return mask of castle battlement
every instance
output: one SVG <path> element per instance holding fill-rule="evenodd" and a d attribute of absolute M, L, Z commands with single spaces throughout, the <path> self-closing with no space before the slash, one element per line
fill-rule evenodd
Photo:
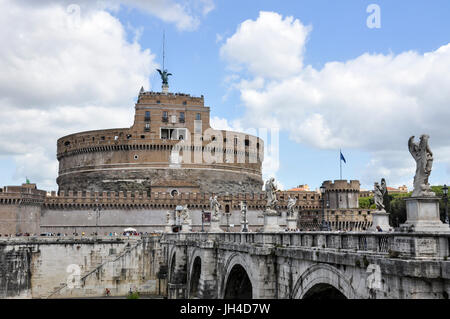
<path fill-rule="evenodd" d="M 39 205 L 43 203 L 47 194 L 46 191 L 36 189 L 36 184 L 22 184 L 22 186 L 6 186 L 0 189 L 0 204 L 8 205 L 12 205 L 35 204 Z"/>
<path fill-rule="evenodd" d="M 343 180 L 336 180 L 333 182 L 329 180 L 328 181 L 324 181 L 322 185 L 325 186 L 326 191 L 333 192 L 337 191 L 341 192 L 345 191 L 354 192 L 359 192 L 360 190 L 360 182 L 357 180 L 349 180 L 351 181 Z"/>
<path fill-rule="evenodd" d="M 73 207 L 86 208 L 94 208 L 98 206 L 130 208 L 133 207 L 145 207 L 174 209 L 177 205 L 188 205 L 188 208 L 202 208 L 209 211 L 209 198 L 217 194 L 211 193 L 178 193 L 173 195 L 167 192 L 149 192 L 129 191 L 123 192 L 105 191 L 101 192 L 89 191 L 60 191 L 58 194 L 55 190 L 46 195 L 44 205 L 49 208 Z M 248 193 L 217 195 L 219 201 L 222 205 L 222 212 L 227 204 L 230 209 L 239 210 L 241 201 L 245 201 L 250 209 L 264 210 L 266 206 L 266 195 L 261 192 L 259 193 Z M 315 198 L 305 199 L 299 198 L 295 209 L 317 210 L 321 208 L 319 200 Z M 277 195 L 279 202 L 280 209 L 287 209 L 288 199 L 288 193 L 284 192 L 278 192 Z"/>
<path fill-rule="evenodd" d="M 168 93 L 149 91 L 139 92 L 138 100 L 138 104 L 143 104 L 147 102 L 153 102 L 153 99 L 158 99 L 161 103 L 179 101 L 182 103 L 179 104 L 184 105 L 189 102 L 194 104 L 203 105 L 204 103 L 204 96 L 196 97 L 189 94 L 183 93 Z M 185 104 L 183 102 L 187 102 Z"/>

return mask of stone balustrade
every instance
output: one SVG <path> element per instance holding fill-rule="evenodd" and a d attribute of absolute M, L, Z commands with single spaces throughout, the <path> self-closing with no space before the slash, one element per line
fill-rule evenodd
<path fill-rule="evenodd" d="M 450 254 L 449 248 L 450 244 L 450 234 L 428 233 L 401 233 L 393 232 L 389 233 L 345 232 L 287 232 L 285 233 L 199 233 L 177 234 L 165 234 L 163 240 L 175 242 L 183 241 L 187 242 L 191 245 L 198 245 L 205 242 L 215 242 L 219 245 L 240 245 L 244 250 L 246 246 L 260 246 L 267 245 L 278 248 L 300 248 L 317 249 L 337 251 L 349 251 L 384 255 L 388 258 L 399 258 L 403 259 L 414 258 L 431 258 L 446 259 Z"/>

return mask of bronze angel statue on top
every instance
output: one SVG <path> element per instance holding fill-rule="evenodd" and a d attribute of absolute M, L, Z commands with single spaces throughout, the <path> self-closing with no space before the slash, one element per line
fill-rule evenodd
<path fill-rule="evenodd" d="M 168 72 L 166 69 L 162 71 L 160 69 L 156 69 L 159 73 L 161 77 L 162 83 L 166 85 L 168 85 L 168 77 L 173 74 L 169 73 Z"/>

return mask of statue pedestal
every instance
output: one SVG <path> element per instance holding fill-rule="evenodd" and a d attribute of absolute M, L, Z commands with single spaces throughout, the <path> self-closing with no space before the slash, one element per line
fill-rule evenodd
<path fill-rule="evenodd" d="M 169 86 L 166 84 L 162 84 L 162 93 L 167 94 L 169 89 Z"/>
<path fill-rule="evenodd" d="M 183 233 L 188 233 L 192 231 L 192 225 L 191 227 L 192 222 L 193 221 L 189 220 L 182 223 L 182 228 L 180 232 Z"/>
<path fill-rule="evenodd" d="M 279 213 L 276 211 L 271 209 L 267 209 L 264 214 L 264 225 L 263 232 L 278 232 L 282 231 L 282 230 L 279 225 L 278 221 Z"/>
<path fill-rule="evenodd" d="M 170 225 L 166 225 L 165 228 L 164 232 L 167 233 L 172 233 L 173 231 L 172 227 L 174 227 Z"/>
<path fill-rule="evenodd" d="M 297 218 L 295 217 L 287 217 L 286 220 L 287 224 L 287 228 L 290 230 L 296 230 L 298 228 L 297 225 Z"/>
<path fill-rule="evenodd" d="M 407 219 L 405 223 L 399 226 L 403 230 L 408 230 L 413 229 L 413 231 L 430 232 L 450 232 L 450 228 L 448 224 L 442 223 L 440 219 L 439 206 L 439 197 L 432 196 L 434 197 L 411 197 L 405 199 L 406 203 Z"/>
<path fill-rule="evenodd" d="M 392 228 L 389 224 L 389 215 L 386 211 L 382 210 L 383 211 L 376 211 L 372 213 L 372 217 L 373 221 L 372 223 L 372 227 L 367 230 L 371 232 L 376 232 L 378 231 L 376 227 L 379 225 L 383 232 L 387 232 L 391 230 Z"/>
<path fill-rule="evenodd" d="M 222 232 L 224 231 L 220 228 L 220 220 L 218 219 L 213 219 L 215 218 L 211 219 L 209 232 L 213 233 L 217 233 Z"/>
<path fill-rule="evenodd" d="M 173 219 L 169 219 L 168 223 L 166 224 L 164 232 L 167 233 L 173 233 L 173 227 L 174 223 L 175 223 Z"/>
<path fill-rule="evenodd" d="M 246 231 L 248 232 L 249 231 L 248 226 L 248 221 L 246 220 L 244 221 L 243 219 L 241 222 L 241 231 L 244 232 L 244 229 L 248 229 Z"/>

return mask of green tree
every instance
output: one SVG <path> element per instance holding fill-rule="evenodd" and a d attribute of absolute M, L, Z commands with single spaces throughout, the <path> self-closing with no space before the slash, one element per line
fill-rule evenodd
<path fill-rule="evenodd" d="M 445 203 L 443 197 L 443 185 L 438 185 L 440 186 L 431 186 L 432 192 L 433 192 L 437 195 L 436 196 L 440 198 L 440 204 L 439 202 L 440 212 L 440 217 L 443 222 L 446 220 L 445 207 Z"/>
<path fill-rule="evenodd" d="M 359 198 L 359 208 L 366 209 L 375 209 L 376 207 L 373 200 L 373 197 L 363 197 Z"/>
<path fill-rule="evenodd" d="M 399 227 L 400 224 L 405 223 L 406 219 L 406 203 L 404 199 L 404 198 L 409 197 L 409 194 L 391 194 L 389 195 L 390 201 L 390 212 L 389 210 L 390 215 L 389 216 L 391 225 L 395 227 Z"/>
<path fill-rule="evenodd" d="M 396 227 L 405 222 L 407 218 L 406 209 L 406 205 L 405 198 L 411 197 L 411 192 L 404 194 L 389 194 L 390 202 L 390 211 L 388 211 L 390 214 L 390 221 L 392 226 Z M 442 199 L 443 194 L 442 190 L 443 186 L 431 186 L 432 191 L 435 192 L 436 196 L 440 198 L 440 215 L 441 221 L 445 221 L 445 204 L 443 198 Z"/>

